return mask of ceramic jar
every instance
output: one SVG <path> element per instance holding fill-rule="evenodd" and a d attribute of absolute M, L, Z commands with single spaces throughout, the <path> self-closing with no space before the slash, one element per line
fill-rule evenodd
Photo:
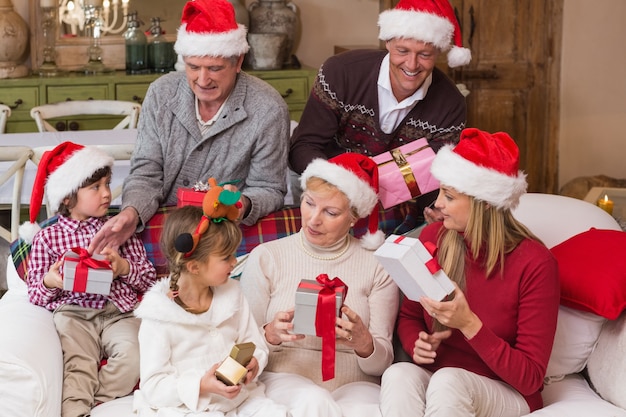
<path fill-rule="evenodd" d="M 293 52 L 298 25 L 299 21 L 296 12 L 297 9 L 295 4 L 286 0 L 259 0 L 252 2 L 249 6 L 250 23 L 249 34 L 286 34 L 286 40 L 281 53 L 287 65 L 290 61 L 291 55 Z"/>
<path fill-rule="evenodd" d="M 26 59 L 26 53 L 29 42 L 29 29 L 25 21 L 18 13 L 14 11 L 11 0 L 0 0 L 0 79 L 5 78 L 16 78 L 28 75 L 29 69 L 21 63 Z"/>

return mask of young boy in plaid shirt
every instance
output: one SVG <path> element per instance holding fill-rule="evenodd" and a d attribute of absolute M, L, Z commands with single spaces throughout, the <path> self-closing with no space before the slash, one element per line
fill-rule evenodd
<path fill-rule="evenodd" d="M 108 218 L 107 214 L 111 201 L 110 186 L 113 158 L 97 147 L 86 147 L 66 141 L 43 155 L 39 165 L 31 197 L 30 222 L 20 226 L 20 238 L 32 243 L 26 280 L 30 302 L 44 307 L 53 312 L 53 317 L 63 352 L 64 373 L 63 382 L 62 417 L 74 417 L 89 416 L 94 405 L 130 394 L 139 379 L 138 319 L 132 314 L 139 296 L 156 281 L 156 273 L 139 238 L 133 235 L 118 251 L 106 247 L 101 253 L 110 262 L 113 278 L 109 295 L 63 290 L 63 258 L 65 253 L 76 248 L 86 249 L 93 237 Z M 58 222 L 40 230 L 35 221 L 41 207 L 44 185 L 48 204 L 58 211 Z M 105 357 L 107 361 L 104 366 L 99 366 Z"/>

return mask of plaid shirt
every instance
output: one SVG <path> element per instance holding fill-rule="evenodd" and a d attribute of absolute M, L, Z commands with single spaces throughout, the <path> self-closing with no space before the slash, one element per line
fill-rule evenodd
<path fill-rule="evenodd" d="M 87 248 L 92 238 L 108 219 L 109 217 L 96 218 L 92 217 L 84 221 L 79 221 L 60 215 L 58 222 L 39 231 L 33 240 L 30 254 L 29 267 L 26 280 L 30 302 L 44 307 L 51 311 L 64 304 L 72 304 L 101 310 L 109 299 L 121 312 L 132 311 L 138 300 L 138 295 L 146 291 L 156 281 L 156 272 L 154 267 L 148 259 L 142 241 L 134 234 L 120 249 L 120 255 L 129 262 L 130 270 L 128 275 L 120 276 L 113 280 L 109 296 L 68 291 L 58 288 L 46 288 L 42 281 L 52 265 L 68 251 L 75 247 Z M 60 271 L 63 277 L 63 266 Z"/>

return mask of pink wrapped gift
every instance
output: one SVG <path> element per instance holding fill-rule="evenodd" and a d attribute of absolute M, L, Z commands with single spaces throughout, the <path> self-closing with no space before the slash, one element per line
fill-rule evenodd
<path fill-rule="evenodd" d="M 197 191 L 192 188 L 179 188 L 177 191 L 177 207 L 180 207 L 189 205 L 198 206 L 202 206 L 203 199 L 206 194 L 206 191 Z"/>
<path fill-rule="evenodd" d="M 386 209 L 397 205 L 439 188 L 439 182 L 430 174 L 430 169 L 435 153 L 424 137 L 417 140 L 371 158 L 378 164 L 379 176 L 379 197 L 382 205 Z"/>
<path fill-rule="evenodd" d="M 63 274 L 63 289 L 69 291 L 85 293 L 109 295 L 110 291 L 110 287 L 113 279 L 113 273 L 109 261 L 102 255 L 95 254 L 91 256 L 85 248 L 74 248 L 64 254 Z"/>

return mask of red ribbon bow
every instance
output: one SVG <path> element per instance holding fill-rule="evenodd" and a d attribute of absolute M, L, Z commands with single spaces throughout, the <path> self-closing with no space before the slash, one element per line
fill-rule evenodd
<path fill-rule="evenodd" d="M 88 269 L 111 269 L 111 263 L 107 260 L 99 260 L 92 258 L 88 251 L 83 248 L 72 248 L 71 251 L 78 255 L 78 258 L 66 258 L 66 261 L 78 262 L 77 263 L 72 291 L 77 292 L 86 292 L 88 273 Z"/>
<path fill-rule="evenodd" d="M 424 248 L 425 247 L 432 257 L 429 261 L 425 262 L 425 266 L 426 266 L 430 273 L 434 275 L 437 271 L 441 270 L 441 266 L 438 263 L 436 256 L 437 248 L 435 244 L 429 241 L 423 243 Z M 399 244 L 406 237 L 402 236 L 398 236 L 394 241 L 395 244 Z"/>
<path fill-rule="evenodd" d="M 335 375 L 335 359 L 336 353 L 335 339 L 336 293 L 343 290 L 343 299 L 347 294 L 347 286 L 341 279 L 337 277 L 329 279 L 327 274 L 321 274 L 316 277 L 316 281 L 322 286 L 318 294 L 315 323 L 316 335 L 322 338 L 322 375 L 323 381 L 333 379 Z"/>
<path fill-rule="evenodd" d="M 424 247 L 428 250 L 432 257 L 433 258 L 428 261 L 425 264 L 430 273 L 434 275 L 438 271 L 442 269 L 438 262 L 436 258 L 437 248 L 435 244 L 428 241 L 424 243 Z"/>

